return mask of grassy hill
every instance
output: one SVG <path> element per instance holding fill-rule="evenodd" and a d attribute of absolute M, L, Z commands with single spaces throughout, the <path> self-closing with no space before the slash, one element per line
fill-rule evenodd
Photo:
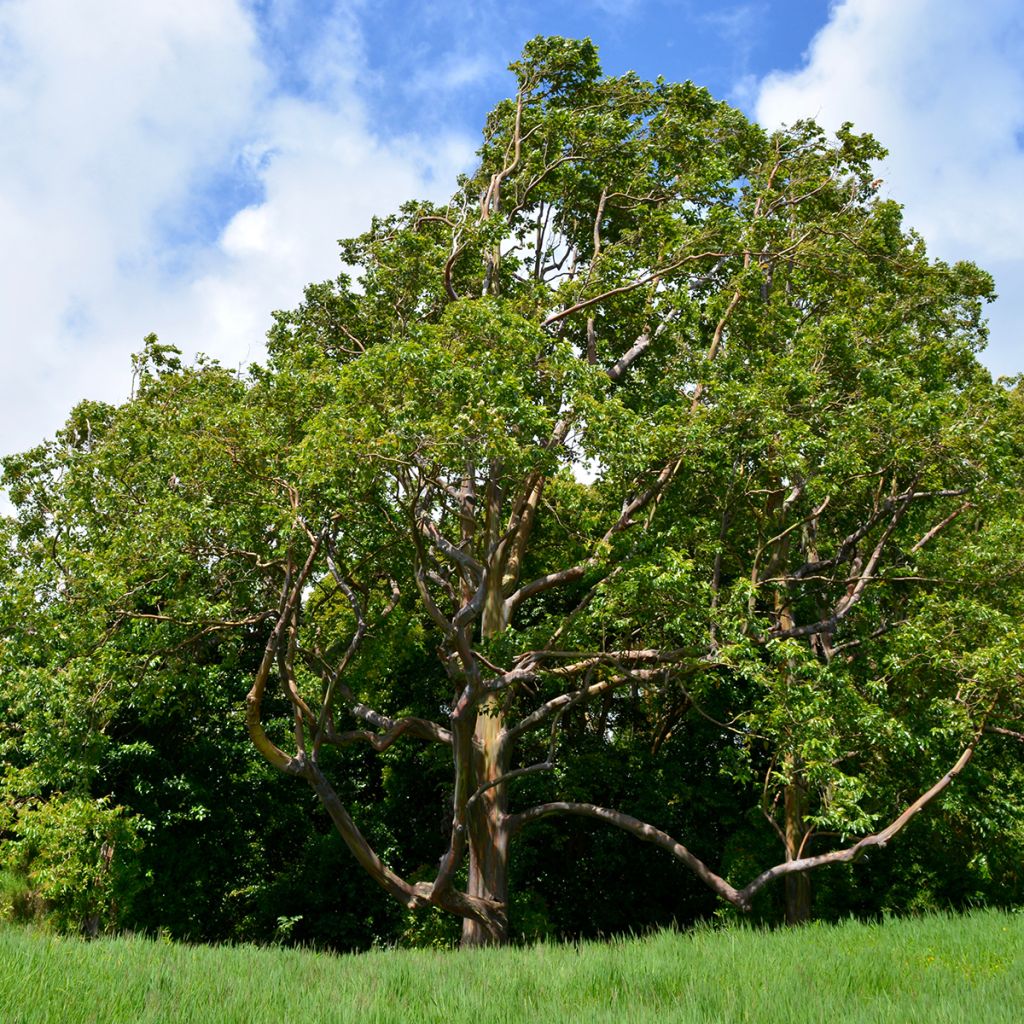
<path fill-rule="evenodd" d="M 296 949 L 237 947 L 194 947 L 133 937 L 87 941 L 12 928 L 0 929 L 0 1023 L 5 1024 L 156 1024 L 256 1024 L 291 1021 L 423 1024 L 442 1022 L 551 1024 L 555 1022 L 755 1022 L 759 1024 L 922 1022 L 929 1024 L 1024 1022 L 1024 915 L 979 912 L 963 917 L 930 917 L 873 924 L 814 925 L 795 931 L 761 932 L 740 928 L 661 934 L 600 944 L 459 952 L 382 950 L 347 957 Z"/>

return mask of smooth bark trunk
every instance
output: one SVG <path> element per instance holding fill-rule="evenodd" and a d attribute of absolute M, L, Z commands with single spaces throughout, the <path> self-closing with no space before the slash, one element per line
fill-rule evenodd
<path fill-rule="evenodd" d="M 806 802 L 806 795 L 800 776 L 796 773 L 791 783 L 786 786 L 784 796 L 786 861 L 794 861 L 800 858 L 805 835 L 804 817 Z M 806 872 L 788 874 L 784 879 L 785 891 L 785 913 L 787 925 L 799 925 L 808 922 L 811 917 L 811 880 Z"/>
<path fill-rule="evenodd" d="M 508 867 L 509 831 L 506 823 L 507 807 L 506 785 L 499 784 L 479 792 L 467 810 L 468 870 L 467 895 L 493 901 L 499 907 L 487 923 L 466 917 L 463 922 L 462 947 L 505 944 L 508 936 Z M 481 706 L 474 733 L 474 757 L 478 787 L 493 782 L 506 773 L 506 760 L 504 720 L 496 703 L 492 697 Z"/>

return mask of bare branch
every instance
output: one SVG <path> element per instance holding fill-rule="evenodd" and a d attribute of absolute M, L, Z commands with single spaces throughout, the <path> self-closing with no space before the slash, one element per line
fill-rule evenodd
<path fill-rule="evenodd" d="M 862 574 L 858 577 L 852 589 L 839 600 L 829 617 L 818 622 L 802 626 L 789 628 L 776 627 L 771 630 L 771 636 L 778 638 L 797 638 L 824 632 L 831 633 L 861 599 L 870 580 L 874 578 L 874 574 L 886 544 L 898 525 L 909 506 L 909 498 L 905 498 L 901 503 L 897 504 L 895 512 L 876 545 Z"/>
<path fill-rule="evenodd" d="M 711 251 L 694 254 L 680 258 L 663 267 L 644 275 L 627 284 L 618 286 L 591 298 L 580 301 L 547 317 L 542 323 L 541 327 L 547 327 L 573 314 L 619 294 L 627 293 L 652 282 L 659 278 L 676 270 L 687 263 L 709 258 L 723 256 L 720 252 Z"/>
<path fill-rule="evenodd" d="M 506 733 L 508 740 L 512 741 L 541 724 L 554 714 L 561 714 L 570 707 L 587 700 L 594 696 L 604 693 L 624 685 L 630 681 L 627 675 L 612 679 L 604 680 L 571 692 L 564 693 L 544 703 L 514 726 L 508 729 Z"/>
<path fill-rule="evenodd" d="M 311 546 L 307 559 L 294 580 L 288 572 L 282 594 L 280 613 L 276 624 L 267 643 L 252 687 L 247 695 L 245 719 L 248 733 L 255 747 L 268 762 L 282 771 L 291 774 L 300 774 L 304 768 L 303 760 L 290 757 L 268 738 L 261 722 L 261 705 L 271 666 L 275 659 L 280 641 L 296 610 L 302 591 L 316 558 L 325 535 L 325 530 Z"/>
<path fill-rule="evenodd" d="M 650 346 L 658 331 L 653 334 L 649 331 L 644 331 L 627 351 L 606 371 L 609 378 L 614 382 L 618 382 L 632 365 Z"/>
<path fill-rule="evenodd" d="M 617 521 L 608 528 L 597 547 L 604 547 L 619 533 L 633 525 L 635 515 L 646 507 L 656 497 L 672 478 L 678 460 L 673 460 L 662 468 L 654 482 L 646 491 L 626 502 Z M 583 562 L 571 567 L 539 577 L 523 586 L 508 598 L 508 607 L 513 610 L 530 597 L 556 587 L 579 579 L 590 569 L 596 566 L 600 560 L 597 553 Z"/>
<path fill-rule="evenodd" d="M 366 730 L 358 730 L 339 732 L 329 731 L 325 737 L 326 741 L 338 746 L 356 742 L 368 742 L 378 754 L 387 749 L 400 737 L 407 734 L 413 737 L 448 744 L 452 743 L 451 733 L 432 721 L 412 716 L 391 720 L 361 705 L 350 709 L 354 715 L 386 728 L 383 733 L 377 733 Z"/>
<path fill-rule="evenodd" d="M 875 512 L 853 532 L 843 539 L 833 557 L 825 560 L 808 562 L 790 574 L 789 579 L 795 581 L 818 574 L 827 569 L 835 567 L 849 560 L 853 555 L 859 542 L 893 510 L 897 505 L 927 498 L 950 497 L 961 497 L 968 492 L 961 490 L 914 491 L 912 487 L 883 501 Z"/>
<path fill-rule="evenodd" d="M 985 725 L 984 732 L 1011 738 L 1019 742 L 1024 743 L 1024 733 L 1019 732 L 996 726 Z"/>
<path fill-rule="evenodd" d="M 409 909 L 426 906 L 429 902 L 427 891 L 409 883 L 386 866 L 355 824 L 335 791 L 315 763 L 310 762 L 305 767 L 304 774 L 323 804 L 340 835 L 359 863 L 378 884 Z"/>
<path fill-rule="evenodd" d="M 663 849 L 685 864 L 711 889 L 731 904 L 746 908 L 742 894 L 675 839 L 651 825 L 624 813 L 591 804 L 559 801 L 539 805 L 509 817 L 506 822 L 513 835 L 525 825 L 552 815 L 569 815 L 587 817 L 606 822 L 626 831 L 643 841 L 650 842 Z"/>
<path fill-rule="evenodd" d="M 886 828 L 862 839 L 851 847 L 812 857 L 804 857 L 782 863 L 762 873 L 741 890 L 736 889 L 674 838 L 651 825 L 624 813 L 590 804 L 559 801 L 535 806 L 508 818 L 507 825 L 513 834 L 531 822 L 555 815 L 575 815 L 604 821 L 665 850 L 688 867 L 714 892 L 731 904 L 744 911 L 750 911 L 754 895 L 769 883 L 788 874 L 805 872 L 829 864 L 855 861 L 873 847 L 883 847 L 893 838 L 922 810 L 951 784 L 971 759 L 976 743 L 976 736 L 963 752 L 953 767 L 925 793 L 911 804 Z"/>
<path fill-rule="evenodd" d="M 780 864 L 761 873 L 740 892 L 741 906 L 748 908 L 754 896 L 763 887 L 776 879 L 789 874 L 803 872 L 830 864 L 856 861 L 873 847 L 884 848 L 911 820 L 952 783 L 971 759 L 977 740 L 976 736 L 962 753 L 952 768 L 927 791 L 910 805 L 887 827 L 862 839 L 850 847 L 817 856 L 796 859 Z"/>
<path fill-rule="evenodd" d="M 911 553 L 916 553 L 965 511 L 973 507 L 973 503 L 969 502 L 965 502 L 956 510 L 925 533 L 914 545 L 911 549 Z"/>
<path fill-rule="evenodd" d="M 483 564 L 444 537 L 433 522 L 425 518 L 421 518 L 415 523 L 423 535 L 439 551 L 478 581 L 484 572 Z"/>
<path fill-rule="evenodd" d="M 467 812 L 478 799 L 486 792 L 515 778 L 544 771 L 554 770 L 555 765 L 551 759 L 509 771 L 481 785 L 469 798 L 466 805 Z"/>

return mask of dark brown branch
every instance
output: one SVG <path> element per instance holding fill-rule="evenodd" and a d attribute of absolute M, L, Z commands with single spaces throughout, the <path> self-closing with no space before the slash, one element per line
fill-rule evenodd
<path fill-rule="evenodd" d="M 858 638 L 847 641 L 832 648 L 831 653 L 833 657 L 838 654 L 857 647 L 863 643 L 880 637 L 908 623 L 911 619 L 905 618 L 890 622 L 884 623 L 871 632 L 866 638 Z"/>
<path fill-rule="evenodd" d="M 874 578 L 874 574 L 886 544 L 898 525 L 909 506 L 911 500 L 905 496 L 903 501 L 898 504 L 889 522 L 872 552 L 864 571 L 857 579 L 852 588 L 835 606 L 831 615 L 827 618 L 811 624 L 789 628 L 773 628 L 771 635 L 778 638 L 797 638 L 825 632 L 831 633 L 861 599 L 870 580 Z"/>
<path fill-rule="evenodd" d="M 580 564 L 537 578 L 523 586 L 508 598 L 508 607 L 513 610 L 530 597 L 556 587 L 579 579 L 590 569 L 598 564 L 600 558 L 595 554 Z M 673 460 L 663 467 L 651 487 L 625 504 L 618 519 L 606 532 L 599 543 L 599 548 L 608 545 L 615 535 L 623 531 L 633 524 L 633 517 L 647 506 L 671 480 L 677 461 Z"/>
<path fill-rule="evenodd" d="M 722 317 L 718 322 L 710 345 L 705 357 L 705 362 L 710 363 L 714 361 L 720 348 L 725 328 L 732 314 L 738 305 L 742 295 L 741 290 L 737 287 Z M 703 392 L 703 382 L 698 381 L 692 397 L 690 411 L 692 415 L 698 409 Z"/>
<path fill-rule="evenodd" d="M 612 679 L 604 680 L 571 692 L 564 693 L 542 704 L 518 723 L 506 731 L 507 738 L 512 741 L 541 724 L 553 714 L 561 714 L 571 706 L 624 685 L 630 681 L 627 675 Z"/>
<path fill-rule="evenodd" d="M 870 518 L 841 541 L 835 555 L 827 560 L 808 562 L 790 574 L 789 579 L 795 581 L 818 574 L 842 564 L 852 558 L 858 543 L 899 504 L 927 498 L 948 497 L 962 497 L 966 492 L 962 490 L 915 491 L 911 488 L 884 500 Z"/>

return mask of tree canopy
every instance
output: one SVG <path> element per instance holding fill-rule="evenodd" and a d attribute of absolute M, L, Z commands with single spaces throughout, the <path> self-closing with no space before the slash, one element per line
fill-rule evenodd
<path fill-rule="evenodd" d="M 445 206 L 413 201 L 340 246 L 349 274 L 309 287 L 299 308 L 275 314 L 266 363 L 238 373 L 207 359 L 188 366 L 152 336 L 136 360 L 134 395 L 119 407 L 83 402 L 56 438 L 3 463 L 16 517 L 8 526 L 3 657 L 9 832 L 24 855 L 40 798 L 100 791 L 115 773 L 100 751 L 111 737 L 180 726 L 179 754 L 197 718 L 212 751 L 236 751 L 243 728 L 268 767 L 308 784 L 358 863 L 405 910 L 439 909 L 463 920 L 463 943 L 502 942 L 508 933 L 510 847 L 563 817 L 597 820 L 657 846 L 730 906 L 749 912 L 758 893 L 783 878 L 789 921 L 811 913 L 808 871 L 886 846 L 924 807 L 940 802 L 960 833 L 1024 842 L 1020 747 L 1024 709 L 1021 564 L 1022 401 L 978 364 L 992 279 L 972 264 L 933 261 L 895 203 L 879 198 L 872 164 L 885 150 L 847 124 L 832 140 L 810 121 L 769 133 L 693 84 L 604 76 L 591 42 L 538 37 L 513 66 L 517 92 L 488 115 L 478 164 Z M 383 833 L 359 787 L 403 770 L 392 830 Z M 231 776 L 288 802 L 288 790 L 236 754 Z M 575 867 L 577 901 L 613 884 L 595 864 Z M 122 742 L 117 755 L 125 774 L 147 751 Z M 948 788 L 972 760 L 985 766 L 965 787 Z M 316 900 L 329 906 L 337 880 L 319 879 Z M 259 822 L 249 826 L 252 857 L 263 857 Z M 532 846 L 533 871 L 554 870 Z"/>

